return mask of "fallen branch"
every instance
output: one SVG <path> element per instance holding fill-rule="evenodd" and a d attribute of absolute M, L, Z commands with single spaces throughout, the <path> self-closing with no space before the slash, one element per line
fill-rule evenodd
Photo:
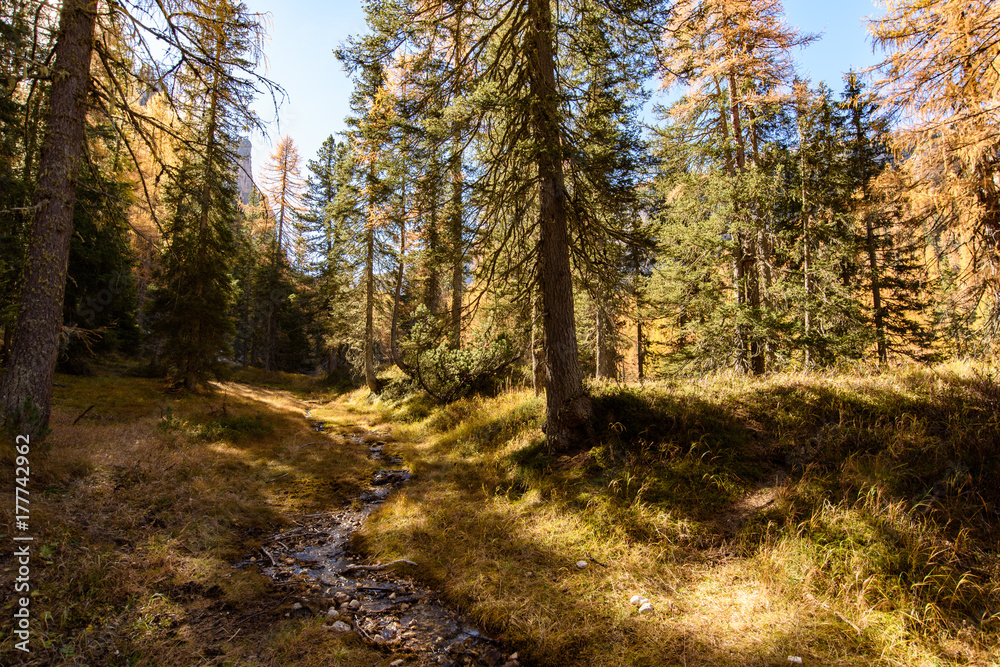
<path fill-rule="evenodd" d="M 75 426 L 89 411 L 95 407 L 96 406 L 92 404 L 81 413 L 71 424 Z"/>
<path fill-rule="evenodd" d="M 588 553 L 586 554 L 589 560 L 598 565 L 602 567 L 607 567 L 607 565 L 606 564 L 599 561 L 591 555 Z"/>
<path fill-rule="evenodd" d="M 274 558 L 265 548 L 261 547 L 260 550 L 263 554 L 267 556 L 270 561 L 272 566 L 277 566 L 277 564 Z"/>
<path fill-rule="evenodd" d="M 277 480 L 287 476 L 289 475 L 289 473 L 285 473 L 273 478 L 268 480 L 267 479 L 265 483 L 271 483 Z"/>
<path fill-rule="evenodd" d="M 338 574 L 343 574 L 350 571 L 382 571 L 391 567 L 402 564 L 413 566 L 415 567 L 418 564 L 406 559 L 400 559 L 388 563 L 377 565 L 371 565 L 367 566 L 363 565 L 349 566 L 340 570 Z"/>

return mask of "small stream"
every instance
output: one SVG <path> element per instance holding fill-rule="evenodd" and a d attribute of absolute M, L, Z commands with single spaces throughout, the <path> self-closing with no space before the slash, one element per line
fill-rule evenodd
<path fill-rule="evenodd" d="M 392 653 L 391 665 L 437 665 L 487 667 L 520 667 L 518 658 L 476 627 L 463 615 L 443 603 L 435 592 L 403 575 L 409 567 L 404 561 L 376 569 L 380 564 L 367 565 L 349 551 L 349 537 L 395 489 L 409 480 L 411 476 L 400 457 L 386 451 L 386 442 L 369 444 L 369 457 L 386 465 L 372 475 L 369 487 L 361 492 L 356 501 L 344 508 L 300 518 L 298 528 L 271 537 L 258 554 L 233 566 L 255 566 L 277 583 L 292 583 L 297 579 L 308 593 L 297 600 L 290 613 L 303 616 L 321 613 L 330 632 L 355 632 L 370 643 L 382 646 Z M 314 430 L 323 431 L 323 423 L 309 420 Z M 363 436 L 350 438 L 360 446 L 366 446 Z"/>

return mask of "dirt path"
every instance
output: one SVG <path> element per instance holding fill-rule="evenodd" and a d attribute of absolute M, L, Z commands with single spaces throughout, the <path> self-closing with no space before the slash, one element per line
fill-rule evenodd
<path fill-rule="evenodd" d="M 463 615 L 442 602 L 436 592 L 417 583 L 405 574 L 415 565 L 406 560 L 388 563 L 366 563 L 350 550 L 350 537 L 391 493 L 411 477 L 401 458 L 388 450 L 381 433 L 356 433 L 347 437 L 350 446 L 368 448 L 368 457 L 386 465 L 371 476 L 370 485 L 346 506 L 296 518 L 297 528 L 269 537 L 258 553 L 238 563 L 233 567 L 256 567 L 278 584 L 300 590 L 290 614 L 305 617 L 321 613 L 330 632 L 352 632 L 392 654 L 391 665 L 465 665 L 479 667 L 516 667 L 520 665 L 517 656 L 481 631 Z M 308 410 L 305 416 L 316 431 L 325 430 L 322 423 L 311 419 Z"/>

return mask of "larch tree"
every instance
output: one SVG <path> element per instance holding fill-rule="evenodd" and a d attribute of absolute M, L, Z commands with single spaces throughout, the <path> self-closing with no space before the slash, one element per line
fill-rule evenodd
<path fill-rule="evenodd" d="M 899 112 L 902 120 L 895 135 L 895 150 L 904 157 L 900 181 L 913 217 L 929 221 L 937 233 L 944 227 L 965 236 L 971 252 L 969 284 L 975 294 L 970 305 L 973 312 L 979 307 L 983 295 L 993 293 L 989 325 L 996 336 L 1000 322 L 1000 161 L 1000 71 L 996 65 L 1000 56 L 1000 6 L 989 0 L 888 0 L 885 15 L 870 24 L 876 43 L 889 52 L 878 68 L 881 78 L 876 85 L 887 103 Z"/>
<path fill-rule="evenodd" d="M 244 7 L 226 0 L 211 0 L 202 7 L 202 14 L 190 13 L 184 17 L 184 33 L 191 38 L 190 48 L 200 53 L 199 63 L 184 69 L 177 80 L 186 132 L 179 149 L 180 163 L 172 169 L 166 197 L 170 214 L 158 288 L 150 303 L 154 329 L 161 342 L 162 358 L 188 389 L 194 389 L 216 369 L 220 358 L 228 352 L 233 325 L 228 315 L 233 295 L 231 273 L 236 252 L 235 233 L 238 218 L 235 161 L 236 130 L 254 118 L 245 105 L 252 82 L 232 76 L 233 69 L 248 70 L 253 67 L 247 59 L 259 56 L 263 33 L 256 17 L 247 14 Z"/>
<path fill-rule="evenodd" d="M 283 257 L 287 256 L 289 246 L 299 247 L 298 234 L 293 238 L 288 237 L 297 230 L 293 225 L 304 211 L 302 195 L 306 184 L 301 175 L 301 160 L 294 142 L 287 134 L 280 138 L 263 170 L 262 183 L 263 189 L 273 209 L 276 227 L 275 234 L 275 256 Z"/>

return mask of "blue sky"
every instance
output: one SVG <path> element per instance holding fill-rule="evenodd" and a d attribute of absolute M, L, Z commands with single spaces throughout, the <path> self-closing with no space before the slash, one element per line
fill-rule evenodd
<path fill-rule="evenodd" d="M 291 135 L 304 162 L 313 158 L 325 137 L 345 129 L 343 120 L 349 111 L 350 82 L 331 52 L 349 36 L 366 30 L 360 0 L 246 0 L 250 10 L 271 14 L 270 43 L 265 47 L 270 65 L 266 75 L 286 89 L 288 97 L 279 109 L 277 122 L 272 123 L 269 137 L 254 136 L 253 166 L 256 174 L 271 152 L 273 143 L 284 134 Z M 877 63 L 879 58 L 872 50 L 868 36 L 866 18 L 882 13 L 873 0 L 784 0 L 787 22 L 804 32 L 823 33 L 818 41 L 795 54 L 800 74 L 816 83 L 823 79 L 836 93 L 842 90 L 841 75 L 850 68 L 861 69 Z M 275 117 L 270 100 L 259 100 L 256 107 L 265 121 Z"/>

